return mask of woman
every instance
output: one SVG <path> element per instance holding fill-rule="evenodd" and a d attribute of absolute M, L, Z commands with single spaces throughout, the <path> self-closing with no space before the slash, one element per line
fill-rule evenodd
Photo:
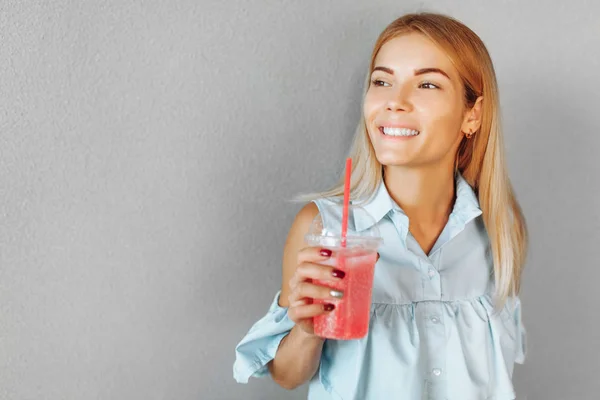
<path fill-rule="evenodd" d="M 311 201 L 300 210 L 293 223 L 284 249 L 282 286 L 265 318 L 259 320 L 236 348 L 235 378 L 240 382 L 269 373 L 276 382 L 290 390 L 310 380 L 309 399 L 408 399 L 506 400 L 516 398 L 511 380 L 514 362 L 523 363 L 525 355 L 525 337 L 518 295 L 527 246 L 527 227 L 507 176 L 499 113 L 496 77 L 489 54 L 479 37 L 462 23 L 437 13 L 408 14 L 392 22 L 381 34 L 373 49 L 363 104 L 363 113 L 350 154 L 354 161 L 351 196 L 373 215 L 384 238 L 375 272 L 369 333 L 363 340 L 326 340 L 313 334 L 312 317 L 332 310 L 330 289 L 311 283 L 313 279 L 344 279 L 344 273 L 321 263 L 332 254 L 326 249 L 305 247 L 303 238 L 317 212 L 327 212 L 325 205 L 338 201 L 343 192 L 343 181 L 329 192 L 301 197 Z M 325 304 L 313 304 L 312 299 L 325 299 Z"/>

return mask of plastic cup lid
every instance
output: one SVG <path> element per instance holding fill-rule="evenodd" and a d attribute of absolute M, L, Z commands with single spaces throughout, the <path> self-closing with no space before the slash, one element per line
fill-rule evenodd
<path fill-rule="evenodd" d="M 342 204 L 322 207 L 322 211 L 314 218 L 310 228 L 305 237 L 308 244 L 313 245 L 321 245 L 335 247 L 341 247 L 342 239 L 341 235 L 342 215 L 343 209 Z M 363 207 L 355 205 L 349 205 L 348 226 L 346 242 L 348 247 L 378 248 L 383 242 L 380 231 L 375 220 Z"/>

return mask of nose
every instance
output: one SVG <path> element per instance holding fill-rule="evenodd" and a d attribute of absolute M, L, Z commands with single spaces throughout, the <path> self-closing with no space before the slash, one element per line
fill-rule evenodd
<path fill-rule="evenodd" d="M 412 110 L 412 105 L 410 101 L 409 89 L 404 87 L 400 87 L 395 90 L 389 92 L 390 97 L 387 99 L 386 106 L 387 110 L 393 112 L 400 111 L 404 111 L 406 112 Z"/>

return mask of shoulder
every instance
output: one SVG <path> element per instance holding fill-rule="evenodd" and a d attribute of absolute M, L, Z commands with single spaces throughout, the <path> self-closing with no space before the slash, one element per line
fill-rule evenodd
<path fill-rule="evenodd" d="M 300 209 L 295 218 L 295 223 L 302 223 L 310 225 L 310 224 L 318 213 L 328 213 L 331 206 L 341 206 L 341 200 L 337 197 L 322 197 L 311 200 L 307 203 Z"/>
<path fill-rule="evenodd" d="M 307 228 L 319 212 L 319 208 L 315 202 L 311 201 L 303 206 L 296 215 L 293 225 L 299 225 L 307 227 Z"/>
<path fill-rule="evenodd" d="M 304 241 L 304 236 L 315 218 L 319 212 L 319 209 L 315 203 L 311 201 L 311 202 L 305 204 L 296 214 L 289 230 L 286 242 L 286 247 L 293 243 L 296 244 L 292 247 L 298 247 L 300 242 Z"/>
<path fill-rule="evenodd" d="M 324 219 L 334 221 L 337 219 L 341 219 L 341 211 L 337 212 L 340 207 L 329 207 L 335 205 L 339 206 L 339 202 L 334 198 L 329 198 L 323 197 L 311 201 L 307 203 L 299 210 L 294 219 L 288 235 L 288 241 L 304 240 L 304 236 L 309 229 L 316 216 L 320 213 Z M 339 216 L 335 215 L 339 213 Z"/>

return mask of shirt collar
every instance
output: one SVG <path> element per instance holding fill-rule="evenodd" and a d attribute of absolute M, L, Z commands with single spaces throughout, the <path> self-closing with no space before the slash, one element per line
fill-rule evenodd
<path fill-rule="evenodd" d="M 383 179 L 381 179 L 380 183 L 374 194 L 362 207 L 373 217 L 374 221 L 368 219 L 360 218 L 355 219 L 355 227 L 357 231 L 363 231 L 380 222 L 390 211 L 394 211 L 400 214 L 402 223 L 408 231 L 408 218 L 404 212 L 395 202 L 390 196 Z M 458 171 L 455 176 L 456 188 L 456 200 L 452 211 L 450 215 L 450 219 L 456 226 L 461 227 L 473 219 L 482 214 L 477 196 L 472 188 Z"/>

